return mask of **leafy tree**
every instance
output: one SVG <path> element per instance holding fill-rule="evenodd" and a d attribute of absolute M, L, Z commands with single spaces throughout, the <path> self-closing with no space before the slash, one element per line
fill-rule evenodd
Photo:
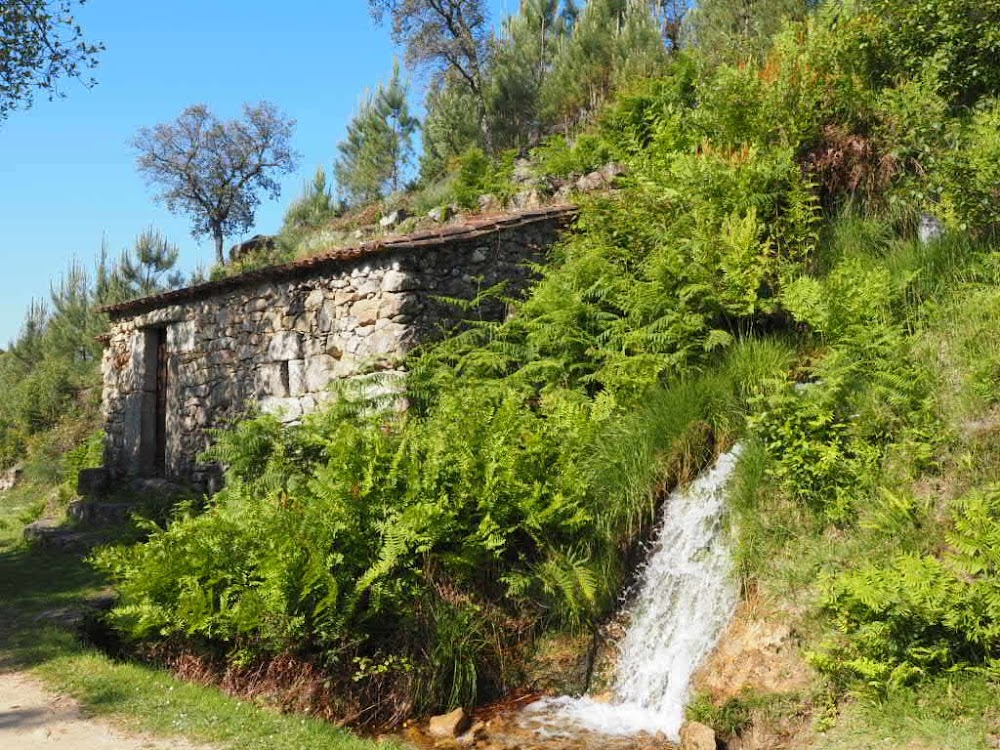
<path fill-rule="evenodd" d="M 75 2 L 71 0 L 5 0 L 0 6 L 0 120 L 4 120 L 12 109 L 30 106 L 36 93 L 45 91 L 50 98 L 59 95 L 57 84 L 60 78 L 75 78 L 83 81 L 85 85 L 92 85 L 93 81 L 84 78 L 85 72 L 97 66 L 97 57 L 104 45 L 87 42 L 73 15 Z"/>
<path fill-rule="evenodd" d="M 902 0 L 865 0 L 859 6 L 876 18 L 874 39 L 869 52 L 875 64 L 874 73 L 886 84 L 901 74 L 912 76 L 924 74 L 932 79 L 941 93 L 961 105 L 970 105 L 982 96 L 996 93 L 1000 87 L 1000 3 L 995 0 L 937 0 L 933 2 L 915 3 Z"/>
<path fill-rule="evenodd" d="M 405 47 L 407 62 L 438 71 L 449 71 L 464 83 L 476 104 L 476 113 L 486 150 L 493 152 L 494 140 L 488 116 L 487 79 L 489 56 L 489 40 L 488 13 L 483 0 L 368 0 L 373 17 L 380 23 L 387 14 L 391 17 L 392 38 Z"/>
<path fill-rule="evenodd" d="M 280 193 L 279 175 L 291 172 L 296 166 L 298 156 L 289 145 L 294 122 L 283 117 L 273 104 L 262 102 L 256 105 L 245 105 L 242 120 L 219 121 L 204 104 L 188 107 L 175 121 L 141 129 L 132 144 L 138 153 L 137 168 L 150 184 L 160 188 L 157 197 L 171 212 L 191 215 L 194 236 L 211 236 L 215 244 L 217 263 L 226 264 L 223 249 L 225 237 L 246 231 L 253 224 L 260 191 L 275 199 Z"/>
<path fill-rule="evenodd" d="M 337 183 L 346 195 L 349 202 L 357 205 L 378 199 L 387 192 L 395 192 L 402 187 L 404 169 L 411 159 L 412 149 L 411 141 L 418 122 L 409 112 L 407 104 L 407 89 L 397 65 L 389 82 L 378 87 L 375 92 L 367 94 L 357 114 L 348 126 L 347 138 L 338 145 L 339 157 L 334 166 Z"/>
<path fill-rule="evenodd" d="M 656 0 L 661 20 L 663 38 L 669 49 L 674 50 L 680 50 L 682 41 L 682 31 L 686 17 L 696 4 L 691 0 Z"/>

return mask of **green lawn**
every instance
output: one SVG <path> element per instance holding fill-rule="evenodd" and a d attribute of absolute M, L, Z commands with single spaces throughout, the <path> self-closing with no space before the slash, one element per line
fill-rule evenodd
<path fill-rule="evenodd" d="M 41 489 L 28 486 L 0 496 L 0 671 L 29 670 L 55 691 L 68 693 L 78 700 L 89 714 L 104 717 L 133 729 L 161 736 L 179 735 L 191 740 L 212 743 L 215 747 L 248 750 L 367 750 L 388 745 L 359 738 L 328 723 L 302 716 L 281 715 L 225 695 L 215 689 L 186 684 L 167 673 L 145 665 L 115 661 L 96 650 L 79 644 L 73 633 L 48 623 L 43 614 L 72 609 L 102 586 L 100 578 L 75 554 L 27 548 L 21 540 L 23 523 L 38 513 Z"/>

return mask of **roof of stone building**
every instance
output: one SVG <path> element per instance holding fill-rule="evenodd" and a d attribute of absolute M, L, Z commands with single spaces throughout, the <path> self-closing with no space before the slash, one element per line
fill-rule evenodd
<path fill-rule="evenodd" d="M 548 220 L 564 218 L 568 220 L 576 213 L 576 206 L 564 204 L 547 207 L 472 218 L 462 222 L 406 235 L 385 237 L 344 248 L 338 248 L 284 264 L 266 267 L 221 279 L 107 306 L 101 309 L 115 320 L 168 306 L 207 298 L 256 284 L 314 275 L 322 272 L 331 266 L 385 252 L 415 250 L 474 239 L 510 229 Z"/>

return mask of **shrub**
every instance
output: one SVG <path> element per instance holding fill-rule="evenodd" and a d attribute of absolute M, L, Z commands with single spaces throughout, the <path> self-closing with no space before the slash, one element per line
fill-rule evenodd
<path fill-rule="evenodd" d="M 967 495 L 952 511 L 952 529 L 947 535 L 948 548 L 936 555 L 902 554 L 883 565 L 875 564 L 863 565 L 827 580 L 823 606 L 829 611 L 844 639 L 815 654 L 813 660 L 819 668 L 840 680 L 860 680 L 865 686 L 879 690 L 948 671 L 983 668 L 995 670 L 1000 651 L 1000 555 L 1000 489 L 992 487 Z"/>

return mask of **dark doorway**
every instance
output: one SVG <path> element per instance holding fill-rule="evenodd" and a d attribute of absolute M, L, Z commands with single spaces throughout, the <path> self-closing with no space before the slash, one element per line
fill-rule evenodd
<path fill-rule="evenodd" d="M 156 476 L 163 476 L 166 471 L 166 451 L 167 433 L 166 429 L 168 381 L 169 375 L 166 341 L 166 329 L 156 329 L 156 371 L 155 394 L 155 428 L 154 461 L 153 470 Z"/>
<path fill-rule="evenodd" d="M 141 475 L 148 477 L 165 477 L 167 462 L 167 412 L 169 381 L 169 361 L 167 347 L 167 328 L 150 328 L 145 330 L 144 363 L 144 375 L 143 379 L 140 438 L 140 455 Z"/>

